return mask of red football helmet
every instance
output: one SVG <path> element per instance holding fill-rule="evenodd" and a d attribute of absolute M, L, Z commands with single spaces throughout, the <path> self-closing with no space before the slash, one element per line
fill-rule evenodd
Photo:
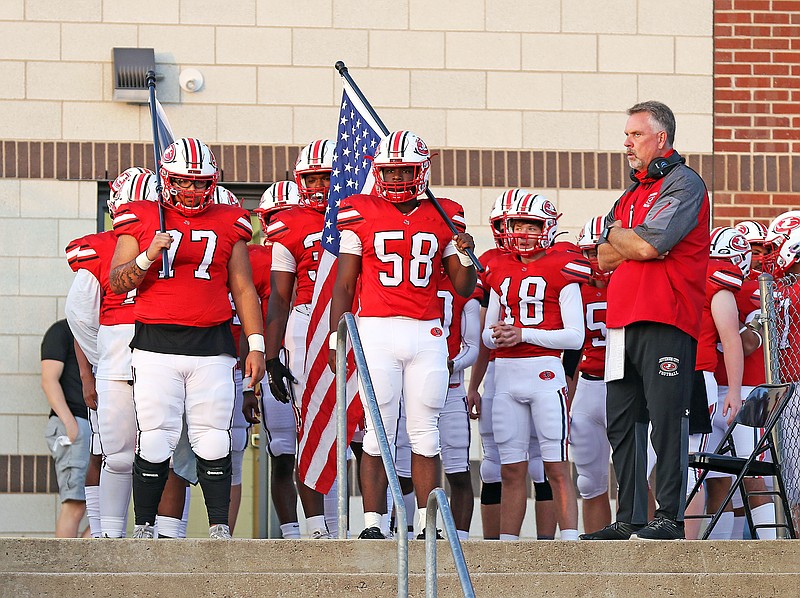
<path fill-rule="evenodd" d="M 166 148 L 161 158 L 160 174 L 162 181 L 162 203 L 167 207 L 177 210 L 185 215 L 189 216 L 199 213 L 213 204 L 214 192 L 218 177 L 218 168 L 213 154 L 206 144 L 195 138 L 180 138 Z"/>
<path fill-rule="evenodd" d="M 306 184 L 306 176 L 321 174 L 330 176 L 333 166 L 333 157 L 335 144 L 332 140 L 320 139 L 314 141 L 302 148 L 295 163 L 294 176 L 299 191 L 301 203 L 309 207 L 322 211 L 327 207 L 327 202 L 329 186 L 321 185 L 310 187 Z"/>
<path fill-rule="evenodd" d="M 414 133 L 404 130 L 399 130 L 391 133 L 380 141 L 373 159 L 373 170 L 377 191 L 383 198 L 392 203 L 402 203 L 416 198 L 424 193 L 428 186 L 430 171 L 430 152 L 424 141 Z M 389 180 L 384 170 L 410 167 L 414 170 L 411 179 L 407 181 L 401 180 Z"/>
<path fill-rule="evenodd" d="M 266 231 L 270 220 L 274 214 L 280 211 L 300 204 L 300 197 L 297 185 L 292 181 L 280 181 L 273 184 L 265 190 L 261 197 L 259 205 L 254 211 L 257 215 L 260 221 L 263 234 L 266 235 Z"/>
<path fill-rule="evenodd" d="M 553 203 L 544 196 L 528 192 L 518 196 L 504 216 L 503 234 L 504 244 L 513 254 L 525 257 L 529 257 L 552 246 L 557 233 L 557 222 L 559 215 Z M 514 233 L 514 224 L 519 221 L 537 223 L 541 228 L 541 232 L 536 234 L 524 232 Z"/>

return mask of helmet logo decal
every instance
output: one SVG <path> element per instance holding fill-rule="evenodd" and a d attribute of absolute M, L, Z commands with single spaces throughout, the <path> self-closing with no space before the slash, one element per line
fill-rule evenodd
<path fill-rule="evenodd" d="M 549 216 L 553 218 L 557 218 L 558 214 L 556 208 L 549 200 L 542 203 L 542 211 Z"/>
<path fill-rule="evenodd" d="M 749 244 L 743 236 L 739 234 L 732 236 L 730 243 L 731 247 L 735 250 L 744 252 L 749 248 Z"/>
<path fill-rule="evenodd" d="M 800 227 L 800 218 L 793 216 L 789 216 L 782 219 L 774 225 L 774 231 L 778 233 L 788 233 L 797 228 Z"/>
<path fill-rule="evenodd" d="M 416 145 L 414 149 L 415 153 L 421 156 L 426 157 L 429 155 L 429 151 L 425 143 L 421 138 L 417 137 L 416 141 Z"/>
<path fill-rule="evenodd" d="M 175 158 L 175 148 L 172 144 L 166 148 L 162 157 L 162 162 L 173 162 Z"/>

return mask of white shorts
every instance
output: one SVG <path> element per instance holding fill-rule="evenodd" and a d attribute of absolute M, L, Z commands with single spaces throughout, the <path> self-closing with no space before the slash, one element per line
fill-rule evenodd
<path fill-rule="evenodd" d="M 478 422 L 478 428 L 480 436 L 483 455 L 480 470 L 481 479 L 483 483 L 501 483 L 500 459 L 492 428 L 492 409 L 494 394 L 494 360 L 488 362 L 483 381 L 483 392 L 481 398 L 481 411 Z"/>
<path fill-rule="evenodd" d="M 97 336 L 97 345 L 99 361 L 96 373 L 96 379 L 117 380 L 132 380 L 131 365 L 131 352 L 130 343 L 134 334 L 134 324 L 118 324 L 111 326 L 100 325 Z"/>
<path fill-rule="evenodd" d="M 439 427 L 441 443 L 441 457 L 444 470 L 446 474 L 469 472 L 470 428 L 470 423 L 465 389 L 463 383 L 454 388 L 448 389 L 447 397 L 439 419 Z"/>
<path fill-rule="evenodd" d="M 124 380 L 116 380 L 96 379 L 96 386 L 98 398 L 97 422 L 99 426 L 99 437 L 100 445 L 104 459 L 104 468 L 109 472 L 130 474 L 132 470 L 136 436 L 136 423 L 133 399 L 133 386 Z"/>
<path fill-rule="evenodd" d="M 716 445 L 721 437 L 721 434 L 717 435 L 717 439 L 713 441 L 712 437 L 717 419 L 718 406 L 718 385 L 714 377 L 712 372 L 703 371 L 705 385 L 708 402 L 710 417 L 712 424 L 712 434 L 691 434 L 689 437 L 689 453 L 712 451 L 716 448 Z M 702 472 L 700 470 L 690 467 L 688 474 L 688 484 L 695 484 Z M 715 472 L 710 472 L 706 478 L 723 477 L 727 475 Z M 717 430 L 720 424 L 717 423 Z M 690 491 L 689 487 L 686 492 Z"/>
<path fill-rule="evenodd" d="M 235 395 L 231 433 L 231 451 L 242 451 L 247 447 L 248 432 L 251 426 L 246 420 L 242 409 L 243 405 L 243 392 L 242 373 L 238 366 L 234 371 Z"/>
<path fill-rule="evenodd" d="M 90 452 L 91 455 L 102 455 L 102 444 L 100 436 L 100 428 L 98 414 L 96 410 L 92 409 L 88 409 L 88 421 L 91 434 L 89 442 Z"/>
<path fill-rule="evenodd" d="M 533 432 L 538 437 L 543 462 L 562 462 L 567 460 L 568 415 L 567 404 L 566 379 L 561 361 L 554 356 L 520 358 L 499 358 L 495 360 L 495 382 L 496 388 L 492 411 L 494 438 L 499 450 L 501 465 L 529 461 L 529 440 Z"/>
<path fill-rule="evenodd" d="M 575 464 L 578 475 L 577 484 L 582 499 L 590 499 L 607 492 L 609 483 L 609 461 L 611 449 L 607 436 L 606 403 L 606 383 L 602 380 L 589 380 L 579 375 L 575 393 L 571 408 L 571 420 L 569 437 L 570 455 Z"/>
<path fill-rule="evenodd" d="M 401 399 L 401 410 L 396 431 L 396 438 L 394 448 L 394 457 L 395 467 L 398 477 L 405 478 L 411 478 L 411 447 L 407 431 L 407 425 L 403 405 Z"/>
<path fill-rule="evenodd" d="M 390 445 L 394 444 L 400 410 L 401 395 L 404 402 L 409 440 L 413 452 L 426 457 L 437 456 L 440 451 L 438 420 L 446 399 L 449 377 L 447 366 L 447 344 L 438 320 L 423 321 L 399 317 L 383 318 L 361 317 L 359 321 L 359 331 L 380 412 Z M 379 456 L 379 449 L 369 411 L 365 403 L 367 425 L 363 443 L 363 451 L 372 456 Z M 362 401 L 367 401 L 362 382 L 359 379 Z"/>

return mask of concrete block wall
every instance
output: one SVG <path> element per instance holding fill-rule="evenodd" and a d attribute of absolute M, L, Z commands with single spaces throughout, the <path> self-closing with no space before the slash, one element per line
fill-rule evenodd
<path fill-rule="evenodd" d="M 84 0 L 60 4 L 45 0 L 5 0 L 0 6 L 0 160 L 0 334 L 0 455 L 46 455 L 42 434 L 48 407 L 39 387 L 39 341 L 46 328 L 63 314 L 64 297 L 72 278 L 62 252 L 69 239 L 96 230 L 98 180 L 113 178 L 121 164 L 146 162 L 152 129 L 146 107 L 113 102 L 112 47 L 154 47 L 161 99 L 176 134 L 197 136 L 212 144 L 226 170 L 226 182 L 259 182 L 269 159 L 273 173 L 289 169 L 296 148 L 314 138 L 334 135 L 341 86 L 332 64 L 341 58 L 389 127 L 413 129 L 440 153 L 435 193 L 462 201 L 481 251 L 492 244 L 485 216 L 504 183 L 535 186 L 552 198 L 564 214 L 560 224 L 573 235 L 587 218 L 607 210 L 624 184 L 621 148 L 626 108 L 637 101 L 656 98 L 671 104 L 678 116 L 678 147 L 710 176 L 713 132 L 713 0 L 674 0 L 667 11 L 657 0 L 621 0 L 603 3 L 590 0 L 284 0 L 139 0 L 134 10 L 126 0 Z M 185 68 L 197 68 L 205 77 L 204 89 L 192 94 L 178 88 L 178 74 Z M 43 533 L 34 521 L 12 528 L 15 533 Z M 0 470 L 0 489 L 11 487 L 12 470 Z M 10 529 L 0 519 L 0 533 Z"/>

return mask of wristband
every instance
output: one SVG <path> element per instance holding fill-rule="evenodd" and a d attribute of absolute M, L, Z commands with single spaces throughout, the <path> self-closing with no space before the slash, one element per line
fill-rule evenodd
<path fill-rule="evenodd" d="M 750 326 L 746 325 L 745 325 L 740 328 L 739 333 L 740 335 L 747 330 L 751 330 L 751 331 L 755 332 Z"/>
<path fill-rule="evenodd" d="M 243 391 L 250 391 L 254 390 L 252 388 L 248 388 L 252 381 L 252 377 L 251 376 L 247 376 L 242 378 L 242 387 Z"/>
<path fill-rule="evenodd" d="M 337 349 L 338 337 L 338 331 L 332 331 L 329 336 L 328 345 L 330 350 L 335 350 Z"/>
<path fill-rule="evenodd" d="M 470 257 L 466 254 L 461 252 L 462 251 L 457 251 L 457 255 L 460 262 L 464 267 L 469 267 L 474 265 Z"/>
<path fill-rule="evenodd" d="M 135 258 L 135 262 L 137 266 L 143 271 L 147 271 L 151 265 L 155 262 L 155 260 L 151 260 L 147 257 L 147 253 L 148 252 L 144 251 Z"/>
<path fill-rule="evenodd" d="M 250 334 L 247 338 L 249 349 L 251 351 L 259 351 L 265 354 L 265 342 L 263 334 Z"/>

